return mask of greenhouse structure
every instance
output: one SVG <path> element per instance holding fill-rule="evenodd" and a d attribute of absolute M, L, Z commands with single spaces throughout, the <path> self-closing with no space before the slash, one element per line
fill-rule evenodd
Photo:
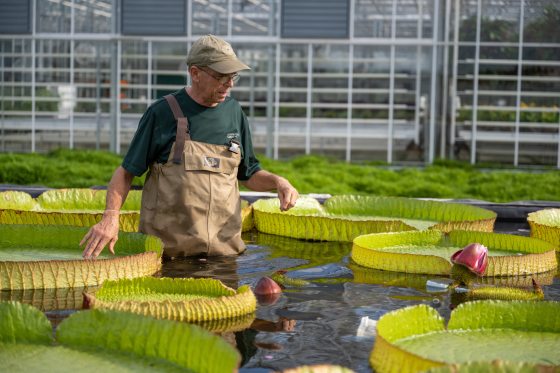
<path fill-rule="evenodd" d="M 216 34 L 230 42 L 240 58 L 253 68 L 245 73 L 231 93 L 242 105 L 251 123 L 256 149 L 271 158 L 285 158 L 302 154 L 324 154 L 348 161 L 381 161 L 396 164 L 431 164 L 436 158 L 457 159 L 473 163 L 498 162 L 515 166 L 532 165 L 560 167 L 560 2 L 554 0 L 103 0 L 1 0 L 0 11 L 0 152 L 45 152 L 58 147 L 101 149 L 124 153 L 146 108 L 155 100 L 188 84 L 185 57 L 191 43 L 204 34 Z"/>

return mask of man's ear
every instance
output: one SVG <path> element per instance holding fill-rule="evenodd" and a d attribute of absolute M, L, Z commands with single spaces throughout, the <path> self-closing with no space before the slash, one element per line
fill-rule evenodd
<path fill-rule="evenodd" d="M 191 81 L 196 82 L 198 82 L 200 71 L 194 66 L 192 66 L 188 68 L 188 71 L 191 78 Z"/>

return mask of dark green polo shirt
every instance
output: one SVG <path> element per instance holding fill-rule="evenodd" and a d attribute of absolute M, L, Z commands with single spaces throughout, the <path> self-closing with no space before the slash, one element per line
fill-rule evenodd
<path fill-rule="evenodd" d="M 247 180 L 256 172 L 261 169 L 259 162 L 254 153 L 249 125 L 247 119 L 238 102 L 230 97 L 215 107 L 206 107 L 198 104 L 187 94 L 185 89 L 172 93 L 176 98 L 183 112 L 188 117 L 191 140 L 201 142 L 219 145 L 229 145 L 231 139 L 237 140 L 241 145 L 241 163 L 239 167 L 237 178 L 242 181 Z M 122 167 L 136 176 L 142 175 L 153 162 L 166 163 L 176 136 L 176 121 L 168 104 L 164 98 L 160 98 L 149 107 L 142 117 L 129 149 L 122 163 Z"/>

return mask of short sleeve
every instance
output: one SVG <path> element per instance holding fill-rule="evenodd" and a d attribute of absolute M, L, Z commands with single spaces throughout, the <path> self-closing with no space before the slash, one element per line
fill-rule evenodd
<path fill-rule="evenodd" d="M 241 110 L 241 140 L 243 151 L 243 155 L 240 166 L 239 166 L 237 178 L 241 181 L 245 181 L 249 179 L 252 175 L 261 169 L 260 162 L 255 156 L 252 142 L 252 138 L 249 124 L 246 116 Z"/>
<path fill-rule="evenodd" d="M 140 120 L 137 130 L 132 140 L 129 148 L 122 163 L 122 167 L 136 176 L 141 176 L 157 158 L 157 145 L 155 140 L 157 139 L 156 130 L 156 116 L 152 108 L 148 108 Z"/>

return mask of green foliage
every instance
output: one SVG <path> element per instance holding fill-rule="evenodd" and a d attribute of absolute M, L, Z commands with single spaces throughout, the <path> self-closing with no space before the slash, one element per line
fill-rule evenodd
<path fill-rule="evenodd" d="M 16 97 L 12 99 L 9 97 L 15 94 L 8 88 L 4 88 L 2 91 L 4 96 L 9 98 L 4 98 L 0 103 L 3 110 L 7 112 L 12 111 L 32 111 L 32 102 L 30 99 L 31 92 L 25 92 L 25 97 L 21 91 L 16 93 Z M 37 111 L 56 112 L 58 111 L 58 95 L 47 88 L 38 88 L 35 94 L 36 100 L 36 104 L 35 108 Z"/>
<path fill-rule="evenodd" d="M 56 188 L 102 186 L 107 185 L 114 171 L 122 161 L 121 157 L 112 153 L 100 151 L 59 149 L 45 155 L 31 154 L 0 153 L 0 183 L 23 185 L 39 185 Z M 142 185 L 142 179 L 136 178 L 133 185 Z"/>
<path fill-rule="evenodd" d="M 289 161 L 280 161 L 259 157 L 263 168 L 287 178 L 303 194 L 310 193 L 347 194 L 433 198 L 476 199 L 494 202 L 505 202 L 521 200 L 537 200 L 560 201 L 560 190 L 556 186 L 560 184 L 560 172 L 556 170 L 544 170 L 532 172 L 519 170 L 506 170 L 497 165 L 480 165 L 474 166 L 468 163 L 446 160 L 436 160 L 433 165 L 415 168 L 393 168 L 379 163 L 348 163 L 324 157 L 309 155 L 297 157 Z M 23 185 L 39 185 L 56 188 L 70 187 L 75 188 L 107 185 L 115 169 L 122 161 L 121 157 L 112 153 L 99 151 L 62 149 L 44 155 L 0 153 L 0 183 Z M 135 178 L 134 185 L 142 185 L 145 177 Z"/>
<path fill-rule="evenodd" d="M 538 107 L 533 103 L 528 104 L 522 104 L 522 108 L 520 114 L 520 122 L 525 123 L 552 123 L 557 124 L 559 120 L 559 114 L 556 112 L 523 111 L 524 108 Z M 477 120 L 481 121 L 504 122 L 510 122 L 514 123 L 516 119 L 516 115 L 515 111 L 480 110 L 477 110 Z M 460 109 L 458 112 L 458 121 L 472 121 L 472 111 L 467 109 Z M 553 107 L 552 108 L 557 110 L 557 108 Z"/>

